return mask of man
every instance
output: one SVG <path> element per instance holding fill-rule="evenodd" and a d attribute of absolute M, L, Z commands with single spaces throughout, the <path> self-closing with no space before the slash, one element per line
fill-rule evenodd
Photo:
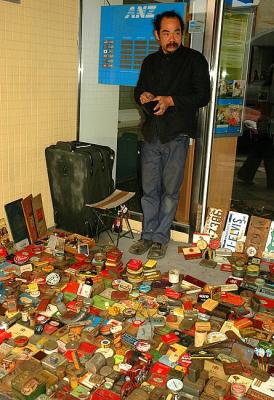
<path fill-rule="evenodd" d="M 149 250 L 148 258 L 158 259 L 164 257 L 170 237 L 170 228 L 177 209 L 180 186 L 183 180 L 184 168 L 189 142 L 189 137 L 194 137 L 196 133 L 197 114 L 198 108 L 207 105 L 210 97 L 210 83 L 207 60 L 198 52 L 182 46 L 182 35 L 184 26 L 181 17 L 173 11 L 169 11 L 156 15 L 154 22 L 154 34 L 160 45 L 160 50 L 148 56 L 144 59 L 135 92 L 135 100 L 146 112 L 143 128 L 144 141 L 141 156 L 143 196 L 141 201 L 143 212 L 143 228 L 140 240 L 132 245 L 129 250 L 131 253 L 139 255 Z"/>

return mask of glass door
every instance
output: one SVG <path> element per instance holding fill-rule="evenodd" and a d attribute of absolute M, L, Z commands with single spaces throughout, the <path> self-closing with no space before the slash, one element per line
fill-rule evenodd
<path fill-rule="evenodd" d="M 273 144 L 274 120 L 274 80 L 273 76 L 274 54 L 274 12 L 269 1 L 256 1 L 256 7 L 224 8 L 219 56 L 218 80 L 212 132 L 212 142 L 211 151 L 207 153 L 209 161 L 208 180 L 200 180 L 204 186 L 200 214 L 196 214 L 196 227 L 202 228 L 207 207 L 214 207 L 274 219 L 274 205 L 273 201 L 274 185 L 274 148 Z"/>
<path fill-rule="evenodd" d="M 247 88 L 245 102 L 245 110 L 241 135 L 237 142 L 234 173 L 233 187 L 231 199 L 231 206 L 238 211 L 267 218 L 274 220 L 274 203 L 273 199 L 274 195 L 274 17 L 273 6 L 270 8 L 270 2 L 266 2 L 262 1 L 259 5 L 254 20 L 254 26 L 250 43 L 250 59 L 247 80 Z"/>
<path fill-rule="evenodd" d="M 130 190 L 136 192 L 136 196 L 129 205 L 132 217 L 137 220 L 141 218 L 141 208 L 140 201 L 142 194 L 142 185 L 140 175 L 140 145 L 142 138 L 140 126 L 141 122 L 139 111 L 133 100 L 133 87 L 120 86 L 120 95 L 117 156 L 117 163 L 116 186 L 123 190 Z M 200 211 L 200 205 L 202 189 L 201 181 L 204 175 L 206 148 L 211 145 L 208 141 L 208 136 L 207 127 L 209 111 L 205 108 L 200 111 L 198 133 L 198 139 L 192 140 L 190 144 L 188 156 L 185 169 L 184 181 L 181 188 L 180 193 L 179 203 L 174 223 L 174 229 L 188 233 L 191 220 L 196 218 Z M 212 64 L 214 49 L 213 45 L 216 40 L 216 29 L 218 25 L 216 19 L 216 11 L 220 10 L 220 5 L 225 0 L 184 0 L 186 10 L 184 18 L 185 25 L 185 29 L 183 41 L 184 46 L 190 47 L 199 51 L 204 54 L 208 61 L 210 66 L 212 77 L 213 75 L 213 69 L 217 67 Z M 135 2 L 128 0 L 124 0 L 124 4 L 131 4 Z M 146 4 L 148 1 L 143 0 L 137 3 Z M 160 3 L 171 3 L 173 2 L 164 0 Z M 170 10 L 172 10 L 172 4 L 170 4 Z M 177 0 L 173 3 L 179 3 Z"/>

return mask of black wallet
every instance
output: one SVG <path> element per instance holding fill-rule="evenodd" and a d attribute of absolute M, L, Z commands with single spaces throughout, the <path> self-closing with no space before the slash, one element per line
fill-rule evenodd
<path fill-rule="evenodd" d="M 152 100 L 152 101 L 142 104 L 142 107 L 146 114 L 150 114 L 150 115 L 154 114 L 155 111 L 154 110 L 155 106 L 158 104 L 158 101 Z"/>

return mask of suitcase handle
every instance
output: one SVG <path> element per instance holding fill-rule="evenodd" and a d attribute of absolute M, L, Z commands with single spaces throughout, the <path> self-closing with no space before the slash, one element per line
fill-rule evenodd
<path fill-rule="evenodd" d="M 56 145 L 60 149 L 66 151 L 71 152 L 75 150 L 76 146 L 75 142 L 70 142 L 58 141 Z"/>

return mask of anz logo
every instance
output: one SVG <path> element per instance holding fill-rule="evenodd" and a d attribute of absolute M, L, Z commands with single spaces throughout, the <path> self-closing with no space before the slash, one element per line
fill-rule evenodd
<path fill-rule="evenodd" d="M 128 11 L 126 15 L 125 14 L 125 19 L 132 18 L 144 18 L 149 19 L 154 18 L 156 7 L 157 9 L 157 6 L 151 5 L 146 5 L 142 6 L 131 6 Z"/>

